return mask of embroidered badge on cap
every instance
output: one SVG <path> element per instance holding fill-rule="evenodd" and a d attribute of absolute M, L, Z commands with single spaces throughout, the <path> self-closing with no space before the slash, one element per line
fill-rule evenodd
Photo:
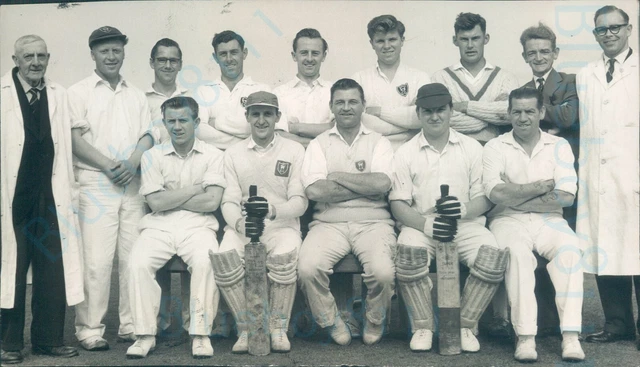
<path fill-rule="evenodd" d="M 100 31 L 106 33 L 107 33 L 111 32 L 111 28 L 109 27 L 105 27 L 107 26 L 99 28 Z"/>
<path fill-rule="evenodd" d="M 289 177 L 290 173 L 290 169 L 291 163 L 289 162 L 278 160 L 276 164 L 275 171 L 275 176 L 282 177 Z"/>
<path fill-rule="evenodd" d="M 242 106 L 245 107 L 246 107 L 247 97 L 241 97 L 240 101 Z"/>
<path fill-rule="evenodd" d="M 365 169 L 366 165 L 364 160 L 360 160 L 360 161 L 355 162 L 355 165 L 357 169 L 361 172 L 363 172 Z"/>
<path fill-rule="evenodd" d="M 406 83 L 396 87 L 397 92 L 402 96 L 405 97 L 408 95 L 408 91 L 409 87 L 408 88 L 408 83 Z"/>

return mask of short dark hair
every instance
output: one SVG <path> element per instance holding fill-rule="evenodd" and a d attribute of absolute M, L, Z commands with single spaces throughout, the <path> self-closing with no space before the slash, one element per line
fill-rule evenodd
<path fill-rule="evenodd" d="M 151 59 L 155 59 L 155 57 L 160 46 L 167 47 L 176 47 L 178 50 L 179 56 L 181 60 L 182 58 L 182 52 L 180 47 L 178 43 L 175 41 L 171 39 L 167 38 L 163 38 L 156 42 L 151 51 L 150 57 Z"/>
<path fill-rule="evenodd" d="M 456 18 L 454 25 L 455 34 L 458 34 L 459 31 L 469 31 L 475 28 L 475 26 L 479 25 L 483 33 L 486 33 L 486 21 L 481 15 L 472 13 L 460 13 Z"/>
<path fill-rule="evenodd" d="M 225 31 L 215 34 L 212 40 L 212 46 L 217 54 L 217 46 L 222 43 L 226 43 L 235 40 L 239 43 L 241 49 L 244 49 L 245 42 L 243 37 L 233 31 L 229 30 L 225 30 Z"/>
<path fill-rule="evenodd" d="M 543 104 L 543 98 L 542 94 L 538 89 L 529 87 L 521 87 L 511 91 L 509 95 L 508 106 L 508 110 L 511 111 L 512 105 L 512 100 L 517 99 L 526 99 L 535 98 L 537 102 L 537 109 L 541 111 Z"/>
<path fill-rule="evenodd" d="M 362 87 L 359 83 L 352 79 L 347 78 L 343 78 L 335 82 L 330 89 L 331 95 L 330 99 L 330 103 L 332 103 L 334 94 L 337 90 L 342 90 L 357 89 L 360 94 L 362 102 L 365 103 L 365 99 L 364 92 Z"/>
<path fill-rule="evenodd" d="M 198 103 L 192 97 L 184 96 L 177 96 L 169 99 L 162 103 L 161 107 L 161 111 L 164 119 L 166 109 L 178 109 L 187 107 L 191 109 L 193 119 L 195 120 L 198 117 L 199 109 Z"/>
<path fill-rule="evenodd" d="M 386 33 L 397 31 L 400 37 L 404 37 L 405 27 L 403 23 L 395 18 L 393 15 L 382 15 L 375 17 L 368 23 L 367 28 L 367 32 L 371 41 L 375 34 L 379 32 Z"/>
<path fill-rule="evenodd" d="M 552 29 L 541 22 L 539 22 L 538 26 L 533 26 L 528 28 L 521 34 L 520 41 L 524 52 L 526 42 L 533 39 L 539 39 L 552 41 L 551 42 L 552 47 L 555 51 L 556 45 L 556 36 Z"/>
<path fill-rule="evenodd" d="M 328 48 L 328 45 L 325 39 L 323 38 L 318 30 L 311 28 L 304 28 L 297 33 L 293 41 L 293 51 L 296 52 L 297 50 L 297 43 L 298 39 L 305 37 L 307 38 L 314 39 L 321 39 L 323 44 L 323 52 L 326 52 Z"/>
<path fill-rule="evenodd" d="M 596 22 L 597 18 L 601 15 L 607 14 L 616 11 L 618 11 L 623 18 L 623 19 L 625 23 L 629 23 L 629 17 L 627 13 L 623 10 L 615 6 L 611 5 L 607 5 L 597 10 L 594 16 L 594 25 Z"/>

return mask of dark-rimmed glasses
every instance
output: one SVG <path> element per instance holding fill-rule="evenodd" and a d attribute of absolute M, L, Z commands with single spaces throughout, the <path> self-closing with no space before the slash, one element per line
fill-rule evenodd
<path fill-rule="evenodd" d="M 597 27 L 593 30 L 594 34 L 598 35 L 599 36 L 605 36 L 608 30 L 612 35 L 617 35 L 623 27 L 624 27 L 628 26 L 628 22 L 627 24 L 615 25 L 614 25 L 607 27 Z"/>

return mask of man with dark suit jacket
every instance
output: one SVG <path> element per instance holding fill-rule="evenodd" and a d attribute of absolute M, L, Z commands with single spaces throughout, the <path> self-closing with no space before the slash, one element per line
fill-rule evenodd
<path fill-rule="evenodd" d="M 520 39 L 523 49 L 522 57 L 530 66 L 533 74 L 532 79 L 523 86 L 541 89 L 546 112 L 540 123 L 540 128 L 546 132 L 566 139 L 570 144 L 574 157 L 578 157 L 579 141 L 578 105 L 579 103 L 576 91 L 575 74 L 567 74 L 556 71 L 553 67 L 553 62 L 557 59 L 560 50 L 556 45 L 556 37 L 553 31 L 546 25 L 539 22 L 538 26 L 529 27 L 522 34 Z M 555 291 L 546 269 L 542 267 L 536 271 L 536 297 L 538 301 L 538 335 L 559 334 L 559 321 L 557 308 L 555 302 Z M 575 231 L 577 199 L 572 206 L 564 208 L 564 216 L 571 228 Z"/>

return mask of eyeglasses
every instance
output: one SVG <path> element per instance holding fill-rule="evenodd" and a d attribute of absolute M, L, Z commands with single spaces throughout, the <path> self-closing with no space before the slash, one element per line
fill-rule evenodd
<path fill-rule="evenodd" d="M 627 24 L 615 25 L 614 25 L 607 27 L 597 27 L 593 30 L 594 34 L 598 35 L 599 36 L 605 36 L 608 30 L 611 34 L 615 35 L 619 33 L 622 28 L 628 26 L 628 22 Z"/>
<path fill-rule="evenodd" d="M 175 58 L 171 58 L 157 57 L 159 58 L 155 58 L 155 62 L 161 65 L 163 65 L 167 63 L 167 61 L 172 65 L 174 66 L 181 62 L 181 59 Z"/>

